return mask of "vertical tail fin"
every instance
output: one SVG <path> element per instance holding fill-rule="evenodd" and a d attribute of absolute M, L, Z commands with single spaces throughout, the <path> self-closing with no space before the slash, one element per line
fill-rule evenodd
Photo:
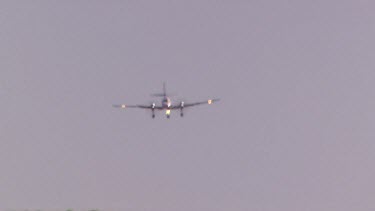
<path fill-rule="evenodd" d="M 166 89 L 166 84 L 167 83 L 163 82 L 163 94 L 165 98 L 167 96 Z"/>
<path fill-rule="evenodd" d="M 166 84 L 167 83 L 163 82 L 163 93 L 150 94 L 152 95 L 150 96 L 161 97 L 167 97 Z"/>

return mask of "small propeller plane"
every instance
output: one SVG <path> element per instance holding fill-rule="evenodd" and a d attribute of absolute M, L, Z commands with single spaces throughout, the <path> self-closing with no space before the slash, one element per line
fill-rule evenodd
<path fill-rule="evenodd" d="M 152 114 L 152 118 L 155 118 L 155 110 L 165 110 L 165 114 L 167 118 L 170 118 L 171 112 L 171 110 L 180 110 L 180 116 L 183 117 L 184 115 L 183 111 L 184 109 L 185 108 L 194 106 L 207 104 L 210 105 L 220 100 L 221 99 L 209 99 L 205 101 L 190 103 L 186 103 L 183 101 L 176 105 L 172 105 L 172 102 L 166 91 L 166 86 L 164 82 L 163 85 L 163 93 L 153 94 L 150 96 L 158 97 L 162 97 L 161 104 L 161 106 L 156 105 L 155 101 L 149 105 L 135 105 L 119 104 L 113 105 L 113 107 L 122 109 L 131 108 L 136 108 L 147 109 L 151 110 Z"/>

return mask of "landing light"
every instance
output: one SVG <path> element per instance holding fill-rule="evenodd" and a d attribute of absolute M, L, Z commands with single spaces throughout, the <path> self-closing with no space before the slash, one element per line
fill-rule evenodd
<path fill-rule="evenodd" d="M 208 104 L 212 104 L 212 100 L 208 100 Z"/>
<path fill-rule="evenodd" d="M 166 115 L 170 115 L 171 111 L 172 110 L 167 109 L 169 110 L 166 110 Z"/>
<path fill-rule="evenodd" d="M 126 105 L 122 104 L 124 105 L 121 105 L 121 108 L 126 108 Z"/>

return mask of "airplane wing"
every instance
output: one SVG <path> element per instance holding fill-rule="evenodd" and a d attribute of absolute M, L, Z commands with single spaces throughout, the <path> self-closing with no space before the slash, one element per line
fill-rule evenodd
<path fill-rule="evenodd" d="M 147 105 L 134 105 L 120 104 L 116 104 L 114 105 L 113 106 L 113 107 L 123 109 L 130 108 L 134 108 L 149 109 L 162 109 L 162 107 L 158 106 L 153 105 L 155 104 Z"/>
<path fill-rule="evenodd" d="M 208 104 L 209 105 L 214 103 L 215 102 L 219 101 L 221 99 L 211 99 L 204 101 L 200 102 L 188 103 L 184 103 L 182 102 L 178 105 L 173 106 L 170 108 L 174 109 L 177 109 L 189 107 L 200 105 Z"/>

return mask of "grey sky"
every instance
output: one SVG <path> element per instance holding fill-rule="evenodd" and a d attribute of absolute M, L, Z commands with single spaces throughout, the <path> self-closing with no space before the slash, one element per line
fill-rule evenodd
<path fill-rule="evenodd" d="M 99 208 L 109 210 L 222 211 L 227 210 L 292 211 L 343 211 L 356 210 L 369 211 L 375 209 L 375 153 L 375 91 L 375 21 L 373 1 L 279 1 L 130 1 L 1 1 L 0 10 L 0 209 L 19 208 L 76 208 Z M 117 110 L 110 107 L 114 103 L 150 103 L 152 99 L 148 94 L 161 91 L 163 81 L 167 82 L 168 91 L 179 94 L 173 99 L 192 101 L 215 97 L 223 98 L 219 104 L 189 110 L 182 120 L 175 112 L 169 121 L 161 113 L 152 121 L 151 114 L 140 110 Z"/>

